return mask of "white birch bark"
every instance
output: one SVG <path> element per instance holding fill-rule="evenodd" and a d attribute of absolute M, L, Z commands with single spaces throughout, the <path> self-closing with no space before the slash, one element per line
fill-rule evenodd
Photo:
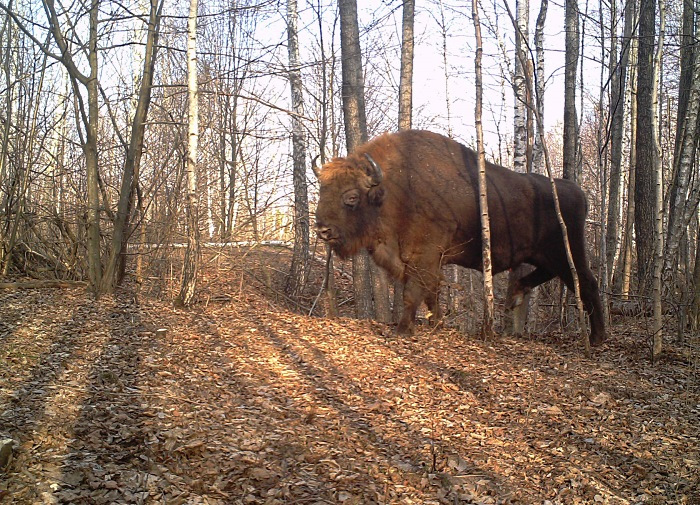
<path fill-rule="evenodd" d="M 663 264 L 663 241 L 664 237 L 663 228 L 663 167 L 660 141 L 658 135 L 653 135 L 654 147 L 657 152 L 655 170 L 656 174 L 655 187 L 655 232 L 654 265 L 652 287 L 653 313 L 653 337 L 652 360 L 656 360 L 662 351 L 662 340 L 663 318 L 661 302 L 661 280 Z M 660 121 L 659 92 L 659 82 L 662 68 L 665 31 L 666 0 L 659 0 L 659 34 L 654 63 L 652 87 L 653 120 L 652 127 L 654 131 L 658 131 Z"/>
<path fill-rule="evenodd" d="M 197 54 L 196 48 L 197 38 L 197 14 L 198 0 L 190 0 L 190 6 L 188 18 L 187 61 L 188 93 L 188 138 L 186 168 L 187 184 L 186 198 L 187 230 L 188 240 L 184 264 L 180 292 L 176 300 L 176 304 L 186 306 L 191 304 L 194 300 L 196 293 L 200 255 L 200 246 L 198 222 L 197 201 L 196 166 L 198 150 L 199 125 L 198 120 L 198 101 Z"/>
<path fill-rule="evenodd" d="M 527 82 L 525 73 L 527 68 L 528 56 L 527 51 L 529 24 L 529 0 L 516 0 L 516 18 L 514 80 L 513 86 L 514 90 L 514 169 L 519 172 L 529 172 L 530 168 L 527 164 L 528 131 L 527 126 L 528 102 Z"/>
<path fill-rule="evenodd" d="M 306 176 L 306 139 L 304 126 L 300 118 L 304 115 L 304 105 L 299 53 L 297 23 L 298 19 L 297 0 L 288 0 L 287 5 L 289 78 L 291 94 L 292 110 L 295 114 L 291 117 L 292 127 L 292 146 L 294 201 L 294 246 L 291 267 L 286 286 L 287 293 L 294 298 L 300 295 L 307 282 L 307 278 L 309 255 L 309 215 Z"/>
<path fill-rule="evenodd" d="M 675 178 L 672 190 L 668 223 L 667 244 L 666 249 L 664 271 L 670 272 L 674 264 L 683 232 L 694 213 L 698 203 L 689 193 L 690 180 L 695 159 L 698 134 L 698 117 L 700 113 L 700 52 L 696 49 L 693 61 L 691 83 L 689 91 L 685 116 L 678 119 L 678 148 L 674 161 L 674 168 Z M 695 37 L 697 41 L 700 36 L 700 22 L 695 21 Z M 700 10 L 700 0 L 695 0 L 696 10 Z"/>
<path fill-rule="evenodd" d="M 483 92 L 481 59 L 483 51 L 478 8 L 478 0 L 472 0 L 472 14 L 475 31 L 476 43 L 475 71 L 476 91 L 475 120 L 477 138 L 477 150 L 479 173 L 478 181 L 481 222 L 483 277 L 484 303 L 484 318 L 482 328 L 482 337 L 487 338 L 493 337 L 494 303 L 490 235 L 490 225 L 488 209 L 487 192 L 486 165 L 484 146 L 482 119 L 482 100 Z"/>

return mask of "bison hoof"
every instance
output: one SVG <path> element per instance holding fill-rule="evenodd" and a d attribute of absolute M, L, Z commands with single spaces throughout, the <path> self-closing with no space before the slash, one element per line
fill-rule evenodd
<path fill-rule="evenodd" d="M 605 334 L 591 334 L 589 339 L 591 346 L 596 347 L 597 347 L 603 344 L 607 339 L 607 335 Z"/>
<path fill-rule="evenodd" d="M 443 318 L 436 319 L 438 318 L 430 318 L 429 321 L 429 325 L 433 328 L 438 330 L 444 328 Z"/>
<path fill-rule="evenodd" d="M 405 324 L 401 321 L 397 327 L 397 332 L 399 335 L 406 336 L 412 336 L 414 333 L 414 325 L 412 324 Z"/>

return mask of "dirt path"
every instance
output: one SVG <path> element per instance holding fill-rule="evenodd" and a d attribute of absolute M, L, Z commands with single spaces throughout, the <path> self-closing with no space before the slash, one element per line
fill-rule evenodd
<path fill-rule="evenodd" d="M 169 304 L 125 294 L 95 302 L 87 300 L 82 289 L 0 291 L 0 437 L 17 441 L 12 462 L 0 477 L 0 503 L 324 504 L 585 503 L 700 503 L 700 382 L 697 353 L 677 351 L 653 368 L 649 365 L 643 343 L 631 336 L 615 337 L 590 361 L 579 356 L 574 339 L 546 335 L 534 341 L 503 338 L 487 343 L 449 331 L 422 332 L 410 339 L 398 338 L 381 325 L 351 320 L 327 321 L 274 310 L 262 299 L 251 294 L 192 310 L 175 310 Z M 155 336 L 158 328 L 167 328 L 166 336 Z"/>

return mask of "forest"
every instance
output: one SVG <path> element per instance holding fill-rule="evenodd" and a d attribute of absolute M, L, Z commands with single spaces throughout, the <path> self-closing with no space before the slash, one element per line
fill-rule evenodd
<path fill-rule="evenodd" d="M 700 0 L 470 0 L 250 0 L 170 2 L 163 0 L 0 0 L 0 503 L 323 504 L 700 503 L 700 170 Z M 514 309 L 514 286 L 534 269 L 526 264 L 492 277 L 488 211 L 482 213 L 483 272 L 441 263 L 438 326 L 433 308 L 419 307 L 415 334 L 397 334 L 405 287 L 376 265 L 365 249 L 351 259 L 338 258 L 315 233 L 320 169 L 383 133 L 424 129 L 454 139 L 478 153 L 482 209 L 486 209 L 486 161 L 520 172 L 573 181 L 587 196 L 584 237 L 589 267 L 597 279 L 608 340 L 591 348 L 580 288 L 554 279 L 532 290 Z"/>

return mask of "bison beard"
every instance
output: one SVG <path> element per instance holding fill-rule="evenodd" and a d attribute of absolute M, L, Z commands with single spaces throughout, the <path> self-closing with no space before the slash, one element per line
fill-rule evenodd
<path fill-rule="evenodd" d="M 403 131 L 383 135 L 367 143 L 345 158 L 335 158 L 319 170 L 320 193 L 316 216 L 316 232 L 341 258 L 349 258 L 366 247 L 377 264 L 404 283 L 404 312 L 398 327 L 399 334 L 413 333 L 416 311 L 421 302 L 425 301 L 431 314 L 431 324 L 441 319 L 438 297 L 441 265 L 454 264 L 478 270 L 482 268 L 477 159 L 473 151 L 447 137 L 426 131 Z M 516 306 L 531 289 L 557 276 L 572 290 L 573 282 L 554 205 L 550 181 L 541 175 L 517 173 L 500 166 L 487 163 L 487 177 L 493 271 L 497 273 L 528 262 L 537 268 L 516 282 L 513 299 Z M 573 182 L 557 179 L 556 185 L 575 265 L 579 276 L 582 300 L 590 319 L 592 345 L 600 344 L 607 338 L 597 282 L 587 263 L 584 229 L 587 206 L 584 193 Z"/>

